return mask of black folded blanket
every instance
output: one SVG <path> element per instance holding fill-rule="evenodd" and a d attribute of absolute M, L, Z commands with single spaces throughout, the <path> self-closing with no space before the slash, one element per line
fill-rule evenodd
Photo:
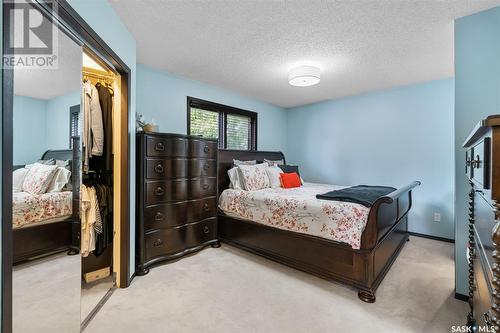
<path fill-rule="evenodd" d="M 367 207 L 371 207 L 375 201 L 379 198 L 388 194 L 396 190 L 394 187 L 379 186 L 360 185 L 338 190 L 332 191 L 322 194 L 315 195 L 317 199 L 348 202 L 357 203 L 361 204 Z"/>

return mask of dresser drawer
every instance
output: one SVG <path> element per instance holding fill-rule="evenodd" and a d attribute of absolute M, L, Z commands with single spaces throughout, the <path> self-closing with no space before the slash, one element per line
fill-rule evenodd
<path fill-rule="evenodd" d="M 476 246 L 484 253 L 483 256 L 488 264 L 487 266 L 492 268 L 493 262 L 493 255 L 494 245 L 492 239 L 492 232 L 496 222 L 493 208 L 480 192 L 476 192 L 474 202 L 474 216 L 475 220 L 474 224 L 474 228 L 476 240 Z M 488 274 L 491 278 L 492 274 L 491 270 Z"/>
<path fill-rule="evenodd" d="M 195 179 L 178 179 L 162 181 L 150 181 L 146 182 L 146 202 L 148 205 L 172 201 L 182 201 L 190 199 L 196 199 L 216 195 L 216 178 L 197 178 Z"/>
<path fill-rule="evenodd" d="M 176 228 L 166 229 L 161 229 L 145 234 L 145 251 L 146 261 L 159 257 L 172 254 L 183 251 L 186 247 L 185 239 L 186 237 L 185 227 L 180 227 Z"/>
<path fill-rule="evenodd" d="M 146 159 L 146 177 L 149 179 L 159 179 L 182 178 L 211 177 L 215 177 L 217 172 L 216 160 L 210 159 L 193 159 L 178 158 L 174 159 Z"/>
<path fill-rule="evenodd" d="M 480 141 L 471 148 L 467 153 L 470 163 L 470 178 L 483 189 L 490 189 L 490 138 L 486 137 Z"/>
<path fill-rule="evenodd" d="M 195 224 L 189 225 L 187 229 L 187 233 L 186 242 L 188 247 L 195 247 L 205 243 L 212 240 L 215 240 L 217 236 L 217 221 L 215 217 L 213 218 L 207 219 Z"/>
<path fill-rule="evenodd" d="M 189 156 L 191 157 L 206 158 L 210 158 L 215 159 L 217 156 L 218 147 L 217 145 L 217 141 L 209 141 L 203 140 L 191 139 L 189 143 Z"/>
<path fill-rule="evenodd" d="M 476 326 L 483 326 L 487 326 L 486 319 L 488 317 L 492 315 L 488 313 L 491 307 L 491 303 L 489 283 L 488 279 L 483 270 L 484 264 L 481 263 L 482 257 L 478 254 L 476 254 L 476 258 L 473 259 L 474 273 L 474 285 L 475 289 L 473 294 L 474 314 L 476 321 Z"/>
<path fill-rule="evenodd" d="M 209 241 L 216 239 L 216 218 L 210 218 L 196 223 L 168 229 L 161 229 L 150 232 L 145 235 L 146 260 L 148 261 L 159 257 L 171 255 L 181 252 L 187 249 L 196 247 Z"/>
<path fill-rule="evenodd" d="M 147 137 L 146 148 L 146 152 L 147 156 L 174 156 L 187 157 L 188 155 L 189 140 L 185 138 L 175 137 L 170 138 L 170 137 L 161 138 L 159 137 Z"/>
<path fill-rule="evenodd" d="M 146 231 L 162 228 L 166 228 L 194 222 L 216 216 L 217 210 L 217 202 L 216 197 L 209 197 L 209 198 L 165 204 L 156 205 L 145 208 L 144 217 L 144 227 Z"/>

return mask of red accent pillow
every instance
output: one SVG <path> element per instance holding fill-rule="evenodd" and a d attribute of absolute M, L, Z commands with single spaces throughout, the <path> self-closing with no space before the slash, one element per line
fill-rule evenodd
<path fill-rule="evenodd" d="M 296 172 L 291 172 L 293 173 L 282 173 L 280 174 L 280 178 L 281 184 L 283 188 L 291 188 L 300 187 L 301 185 L 301 180 L 299 176 Z"/>

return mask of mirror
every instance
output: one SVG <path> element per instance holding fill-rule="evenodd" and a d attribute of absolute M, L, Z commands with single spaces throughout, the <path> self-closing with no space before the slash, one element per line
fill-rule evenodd
<path fill-rule="evenodd" d="M 49 21 L 58 43 L 53 46 L 57 56 L 57 66 L 53 68 L 24 67 L 20 65 L 14 67 L 13 125 L 13 253 L 14 258 L 13 277 L 13 332 L 54 332 L 54 326 L 61 332 L 80 332 L 80 310 L 81 264 L 79 232 L 80 228 L 79 205 L 79 191 L 81 179 L 80 105 L 81 101 L 82 63 L 82 47 Z M 23 25 L 15 24 L 11 26 L 11 36 L 19 40 L 26 38 Z M 42 15 L 31 11 L 29 15 Z"/>

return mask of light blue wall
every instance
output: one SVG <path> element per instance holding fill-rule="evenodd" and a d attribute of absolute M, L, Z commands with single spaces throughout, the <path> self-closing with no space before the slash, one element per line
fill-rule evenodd
<path fill-rule="evenodd" d="M 163 71 L 159 71 L 138 63 L 137 70 L 137 112 L 144 115 L 149 122 L 153 117 L 161 132 L 187 133 L 187 110 L 186 106 L 187 96 L 199 98 L 256 112 L 258 113 L 258 150 L 285 150 L 286 144 L 286 111 L 282 108 L 241 95 L 234 92 L 199 82 L 179 77 Z"/>
<path fill-rule="evenodd" d="M 34 162 L 41 158 L 44 152 L 49 149 L 69 149 L 69 107 L 80 103 L 81 99 L 81 91 L 76 91 L 65 95 L 48 100 L 37 99 L 24 96 L 14 96 L 13 103 L 13 112 L 14 116 L 13 129 L 13 159 L 14 165 L 22 165 Z"/>
<path fill-rule="evenodd" d="M 111 48 L 127 65 L 131 71 L 131 84 L 129 92 L 130 99 L 129 118 L 130 166 L 129 174 L 130 186 L 130 255 L 130 274 L 135 273 L 135 203 L 135 172 L 135 123 L 136 101 L 136 42 L 119 17 L 106 0 L 68 0 L 69 3 Z"/>
<path fill-rule="evenodd" d="M 46 143 L 47 149 L 69 149 L 69 125 L 70 107 L 74 105 L 80 105 L 81 101 L 81 91 L 78 90 L 71 93 L 58 97 L 52 99 L 47 102 L 46 121 Z"/>
<path fill-rule="evenodd" d="M 477 122 L 489 115 L 500 113 L 500 6 L 493 9 L 459 19 L 455 21 L 455 179 L 456 195 L 455 202 L 456 230 L 455 234 L 456 240 L 455 246 L 456 264 L 456 291 L 462 294 L 467 294 L 467 270 L 466 251 L 468 230 L 467 225 L 467 197 L 468 187 L 464 172 L 465 151 L 462 147 L 463 142 Z"/>
<path fill-rule="evenodd" d="M 453 131 L 454 85 L 453 79 L 446 79 L 416 85 L 408 86 L 295 108 L 288 110 L 287 156 L 290 163 L 298 163 L 305 181 L 321 182 L 346 185 L 367 184 L 402 186 L 414 180 L 422 180 L 422 185 L 413 191 L 414 203 L 409 217 L 410 231 L 452 239 L 454 235 L 453 198 Z M 433 212 L 441 213 L 441 222 L 433 222 Z"/>
<path fill-rule="evenodd" d="M 47 101 L 23 96 L 14 96 L 13 103 L 13 165 L 22 165 L 32 163 L 40 159 L 47 148 L 46 131 L 46 123 L 47 113 L 46 111 Z"/>

